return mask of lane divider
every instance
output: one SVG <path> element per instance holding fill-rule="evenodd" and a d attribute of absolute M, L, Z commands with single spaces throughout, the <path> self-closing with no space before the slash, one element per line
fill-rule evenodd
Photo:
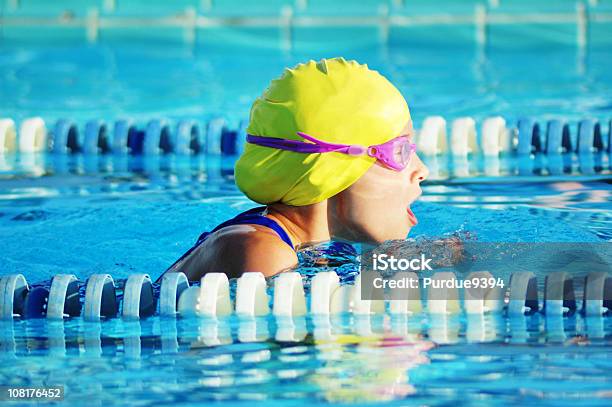
<path fill-rule="evenodd" d="M 17 134 L 15 128 L 15 122 L 11 119 L 0 119 L 0 154 L 14 152 L 17 146 Z"/>
<path fill-rule="evenodd" d="M 168 273 L 163 276 L 161 286 L 159 302 L 159 312 L 161 316 L 169 317 L 173 317 L 177 315 L 179 310 L 178 305 L 179 299 L 184 291 L 189 288 L 189 283 L 185 273 Z"/>
<path fill-rule="evenodd" d="M 420 132 L 418 132 L 417 141 L 417 147 L 419 151 L 426 155 L 446 154 L 448 152 L 448 148 L 446 126 L 446 120 L 440 116 L 430 116 L 425 119 L 422 125 Z"/>
<path fill-rule="evenodd" d="M 266 291 L 267 287 L 265 277 L 260 273 L 244 273 L 237 281 L 236 297 L 235 310 L 237 314 L 252 317 L 258 317 L 270 314 L 269 297 Z"/>
<path fill-rule="evenodd" d="M 202 125 L 196 120 L 185 119 L 174 122 L 164 119 L 154 119 L 141 126 L 128 119 L 117 120 L 113 124 L 97 119 L 86 121 L 81 133 L 77 124 L 68 119 L 59 119 L 49 130 L 41 117 L 32 117 L 22 121 L 17 133 L 15 123 L 11 118 L 0 118 L 0 155 L 14 152 L 31 153 L 49 151 L 60 154 L 76 153 L 93 154 L 114 154 L 151 155 L 169 154 L 190 155 L 199 153 L 233 155 L 243 152 L 249 120 L 241 120 L 233 127 L 222 117 L 214 117 Z M 431 156 L 446 154 L 461 157 L 477 154 L 488 156 L 498 156 L 505 153 L 515 153 L 519 155 L 575 153 L 579 155 L 585 155 L 597 152 L 611 152 L 612 130 L 612 119 L 607 122 L 607 134 L 600 121 L 590 118 L 581 119 L 576 126 L 576 133 L 572 134 L 571 127 L 566 121 L 558 119 L 540 122 L 531 117 L 520 118 L 516 123 L 509 123 L 501 116 L 488 117 L 481 122 L 479 135 L 476 121 L 471 117 L 462 117 L 452 120 L 450 133 L 447 132 L 447 120 L 441 116 L 430 116 L 425 118 L 416 134 L 417 149 L 424 155 Z"/>
<path fill-rule="evenodd" d="M 426 299 L 422 301 L 419 278 L 414 272 L 402 272 L 397 278 L 412 278 L 419 283 L 409 289 L 396 290 L 394 296 L 385 302 L 382 288 L 362 287 L 362 275 L 357 275 L 353 284 L 341 284 L 335 271 L 317 273 L 310 281 L 310 294 L 306 296 L 302 276 L 297 272 L 286 272 L 274 277 L 272 298 L 268 293 L 269 287 L 262 273 L 245 273 L 236 282 L 236 294 L 232 296 L 228 277 L 223 273 L 209 273 L 202 278 L 199 285 L 190 286 L 184 273 L 171 273 L 164 276 L 157 296 L 150 278 L 147 274 L 133 274 L 125 281 L 122 300 L 118 299 L 117 287 L 109 274 L 95 274 L 90 276 L 85 284 L 85 294 L 82 307 L 79 296 L 80 284 L 74 275 L 55 275 L 49 288 L 38 284 L 30 288 L 23 274 L 0 276 L 0 318 L 5 320 L 15 318 L 41 318 L 58 319 L 80 316 L 87 320 L 109 319 L 118 316 L 128 319 L 144 318 L 157 314 L 166 317 L 185 316 L 222 317 L 235 313 L 247 317 L 257 317 L 272 314 L 277 317 L 301 317 L 308 313 L 325 317 L 346 313 L 358 316 L 388 313 L 396 316 L 417 314 L 423 311 L 433 315 L 452 315 L 464 312 L 469 315 L 480 315 L 505 312 L 510 317 L 540 313 L 550 316 L 568 316 L 578 311 L 573 278 L 566 272 L 551 273 L 545 278 L 543 303 L 539 303 L 537 278 L 533 272 L 517 272 L 512 274 L 506 290 L 497 287 L 457 288 L 457 276 L 451 272 L 437 272 L 431 278 L 432 284 L 428 287 Z M 586 316 L 612 315 L 612 278 L 606 272 L 591 272 L 585 277 L 583 301 L 580 312 Z M 467 280 L 492 278 L 488 271 L 469 273 Z"/>
<path fill-rule="evenodd" d="M 156 308 L 156 299 L 154 295 L 151 278 L 146 274 L 131 274 L 127 280 L 124 289 L 122 316 L 125 318 L 130 318 L 135 319 L 148 317 L 155 314 Z"/>
<path fill-rule="evenodd" d="M 108 319 L 116 317 L 118 312 L 118 308 L 115 283 L 109 274 L 95 274 L 90 276 L 87 282 L 83 314 L 84 319 L 94 321 L 104 318 Z"/>
<path fill-rule="evenodd" d="M 39 117 L 35 117 L 24 120 L 21 124 L 18 136 L 19 144 L 19 152 L 30 153 L 45 151 L 47 150 L 47 129 L 44 120 Z"/>
<path fill-rule="evenodd" d="M 82 308 L 79 296 L 79 284 L 76 276 L 67 274 L 60 274 L 53 277 L 49 294 L 47 312 L 46 317 L 52 319 L 62 319 L 66 317 L 75 317 L 80 315 Z"/>
<path fill-rule="evenodd" d="M 474 119 L 470 117 L 465 117 L 463 118 L 459 118 L 453 121 L 452 126 L 450 149 L 453 155 L 464 156 L 477 153 L 479 149 L 476 138 L 476 125 Z"/>
<path fill-rule="evenodd" d="M 23 316 L 23 312 L 25 307 L 25 298 L 30 289 L 23 275 L 19 274 L 17 275 L 9 275 L 0 277 L 0 318 L 5 319 L 11 319 L 15 316 L 18 317 Z"/>
<path fill-rule="evenodd" d="M 506 120 L 500 116 L 494 116 L 496 117 L 491 117 L 484 120 L 482 126 L 482 136 L 481 145 L 484 155 L 489 156 L 497 156 L 502 153 L 506 153 L 512 151 L 514 146 L 512 145 L 511 132 L 506 126 Z"/>

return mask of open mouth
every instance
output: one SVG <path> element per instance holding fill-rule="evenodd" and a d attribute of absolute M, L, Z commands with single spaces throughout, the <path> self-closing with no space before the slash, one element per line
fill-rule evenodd
<path fill-rule="evenodd" d="M 407 213 L 410 220 L 412 224 L 412 226 L 414 226 L 418 224 L 418 221 L 415 215 L 412 211 L 410 207 L 407 207 Z"/>

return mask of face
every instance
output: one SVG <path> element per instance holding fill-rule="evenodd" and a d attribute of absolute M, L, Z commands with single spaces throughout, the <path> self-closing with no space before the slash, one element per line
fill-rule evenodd
<path fill-rule="evenodd" d="M 408 166 L 399 172 L 388 168 L 377 161 L 360 179 L 351 186 L 329 200 L 328 205 L 328 216 L 332 237 L 358 242 L 380 243 L 386 240 L 395 239 L 405 239 L 412 227 L 418 222 L 409 206 L 422 194 L 420 183 L 428 177 L 428 169 L 414 152 Z M 413 138 L 414 132 L 412 121 L 409 121 L 399 135 L 406 136 Z"/>

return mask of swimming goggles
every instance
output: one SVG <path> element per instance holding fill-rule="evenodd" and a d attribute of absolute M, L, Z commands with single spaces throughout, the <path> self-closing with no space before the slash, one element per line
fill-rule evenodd
<path fill-rule="evenodd" d="M 400 136 L 381 144 L 368 146 L 339 144 L 325 142 L 301 132 L 296 133 L 304 139 L 310 141 L 310 143 L 294 140 L 252 135 L 247 133 L 246 142 L 261 146 L 302 153 L 317 153 L 336 152 L 351 155 L 367 155 L 375 158 L 384 165 L 389 168 L 396 171 L 401 171 L 409 164 L 411 156 L 416 150 L 416 144 L 410 142 L 410 139 L 406 136 Z"/>

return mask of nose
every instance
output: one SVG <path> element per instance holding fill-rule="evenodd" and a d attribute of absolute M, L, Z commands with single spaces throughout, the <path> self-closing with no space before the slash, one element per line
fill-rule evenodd
<path fill-rule="evenodd" d="M 411 183 L 419 183 L 427 179 L 428 175 L 429 175 L 429 171 L 427 167 L 420 159 L 416 153 L 413 157 L 414 163 L 413 161 L 414 166 L 411 175 L 411 180 L 410 178 Z"/>

